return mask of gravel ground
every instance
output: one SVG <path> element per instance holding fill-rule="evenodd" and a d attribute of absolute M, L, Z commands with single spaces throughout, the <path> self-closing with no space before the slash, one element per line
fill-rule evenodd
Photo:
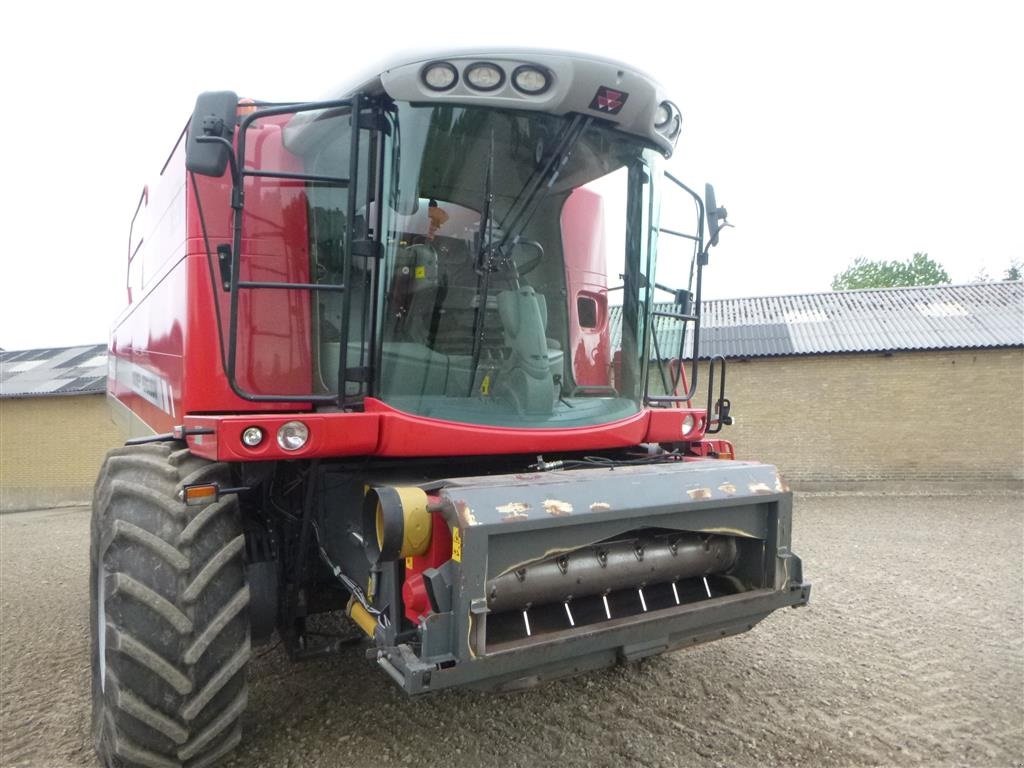
<path fill-rule="evenodd" d="M 1024 766 L 1024 496 L 1014 492 L 928 495 L 800 494 L 795 507 L 794 546 L 814 587 L 810 607 L 778 612 L 744 635 L 516 694 L 499 696 L 455 691 L 410 701 L 354 647 L 335 659 L 292 666 L 277 647 L 266 650 L 251 666 L 251 688 L 245 739 L 229 766 L 492 766 L 853 765 Z M 95 766 L 88 735 L 88 513 L 80 507 L 0 516 L 0 766 Z"/>

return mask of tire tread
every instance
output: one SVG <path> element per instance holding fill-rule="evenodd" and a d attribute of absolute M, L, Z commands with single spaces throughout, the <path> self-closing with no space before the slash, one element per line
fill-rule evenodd
<path fill-rule="evenodd" d="M 112 596 L 123 594 L 130 596 L 160 616 L 180 634 L 190 633 L 193 629 L 193 623 L 186 614 L 172 603 L 152 589 L 136 579 L 123 573 L 118 573 L 108 577 L 108 582 L 113 582 Z"/>
<path fill-rule="evenodd" d="M 193 721 L 213 698 L 239 671 L 243 670 L 251 655 L 251 648 L 247 638 L 243 644 L 233 655 L 210 679 L 207 683 L 181 710 L 180 714 L 182 719 L 186 721 Z"/>
<path fill-rule="evenodd" d="M 247 703 L 246 667 L 251 655 L 248 615 L 250 596 L 244 573 L 245 540 L 238 514 L 238 496 L 229 494 L 202 508 L 184 505 L 180 493 L 185 485 L 216 482 L 224 486 L 229 479 L 227 465 L 198 458 L 179 442 L 120 447 L 108 453 L 93 494 L 93 580 L 106 576 L 93 593 L 94 649 L 98 632 L 104 632 L 106 677 L 100 686 L 94 650 L 93 727 L 97 750 L 106 765 L 158 768 L 200 768 L 218 762 L 241 740 L 241 716 Z M 103 589 L 106 609 L 97 620 L 97 589 Z"/>
<path fill-rule="evenodd" d="M 186 570 L 190 564 L 189 559 L 176 547 L 141 527 L 123 520 L 116 520 L 113 526 L 113 534 L 101 551 L 103 554 L 115 538 L 121 538 L 131 541 L 149 549 L 179 572 Z"/>
<path fill-rule="evenodd" d="M 194 603 L 210 583 L 229 562 L 241 554 L 244 548 L 244 535 L 240 534 L 225 545 L 208 560 L 181 595 L 181 599 L 187 604 Z"/>
<path fill-rule="evenodd" d="M 188 738 L 188 731 L 171 718 L 160 712 L 127 690 L 121 688 L 114 676 L 108 675 L 107 682 L 107 689 L 112 691 L 111 697 L 118 708 L 153 729 L 161 733 L 176 744 L 184 744 Z"/>

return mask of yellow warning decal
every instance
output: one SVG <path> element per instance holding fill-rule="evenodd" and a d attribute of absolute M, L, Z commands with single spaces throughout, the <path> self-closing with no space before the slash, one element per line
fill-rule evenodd
<path fill-rule="evenodd" d="M 457 562 L 461 562 L 462 556 L 462 548 L 461 533 L 460 528 L 456 527 L 452 529 L 452 559 Z"/>
<path fill-rule="evenodd" d="M 426 266 L 417 266 L 415 269 L 415 279 L 424 279 L 426 276 Z"/>

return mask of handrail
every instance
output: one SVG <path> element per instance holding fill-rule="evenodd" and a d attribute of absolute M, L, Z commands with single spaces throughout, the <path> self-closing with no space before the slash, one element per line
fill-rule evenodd
<path fill-rule="evenodd" d="M 697 235 L 690 235 L 666 228 L 658 228 L 659 232 L 693 240 L 696 245 L 694 260 L 696 264 L 696 280 L 694 286 L 694 272 L 691 264 L 690 286 L 694 289 L 692 314 L 663 312 L 651 309 L 650 331 L 664 390 L 673 394 L 651 395 L 649 377 L 644 381 L 644 402 L 648 405 L 668 405 L 691 402 L 696 392 L 698 383 L 698 363 L 700 331 L 702 268 L 707 259 L 706 248 L 704 242 L 704 202 L 698 194 L 670 173 L 665 172 L 665 176 L 693 198 L 697 202 L 698 214 Z M 670 387 L 662 365 L 657 329 L 653 320 L 658 317 L 666 317 L 682 321 L 678 351 L 679 375 L 673 376 Z M 693 322 L 693 343 L 690 358 L 690 378 L 684 394 L 678 394 L 679 384 L 686 379 L 684 374 L 685 350 L 688 325 Z"/>
<path fill-rule="evenodd" d="M 351 229 L 345 239 L 341 284 L 241 280 L 242 223 L 244 207 L 244 177 L 285 179 L 354 190 L 358 188 L 358 165 L 359 135 L 362 128 L 359 118 L 363 105 L 363 94 L 357 94 L 351 99 L 283 105 L 260 109 L 246 115 L 240 122 L 237 141 L 232 159 L 235 168 L 232 199 L 233 218 L 232 251 L 235 256 L 232 260 L 230 280 L 230 312 L 226 371 L 230 386 L 239 397 L 252 402 L 302 402 L 343 405 L 345 398 L 345 378 L 347 362 L 347 340 L 350 312 L 342 311 L 339 351 L 338 392 L 333 394 L 304 393 L 294 394 L 257 394 L 244 389 L 238 384 L 236 368 L 238 351 L 239 299 L 240 289 L 296 290 L 345 292 L 350 284 L 353 238 L 351 227 L 355 217 L 355 194 L 349 194 L 347 204 L 347 226 Z M 351 140 L 348 178 L 283 171 L 269 171 L 245 167 L 246 131 L 253 121 L 276 115 L 343 108 L 350 109 Z"/>
<path fill-rule="evenodd" d="M 706 409 L 705 434 L 716 434 L 722 430 L 723 426 L 731 425 L 733 420 L 730 414 L 731 403 L 725 396 L 726 358 L 721 355 L 716 355 L 709 360 L 708 369 L 708 393 Z M 715 375 L 714 368 L 716 362 L 719 363 L 720 373 L 719 397 L 712 408 Z"/>

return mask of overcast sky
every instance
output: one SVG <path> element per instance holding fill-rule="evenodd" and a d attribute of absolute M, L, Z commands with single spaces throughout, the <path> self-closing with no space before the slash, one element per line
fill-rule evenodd
<path fill-rule="evenodd" d="M 982 271 L 999 278 L 1013 259 L 1024 259 L 1024 22 L 1020 3 L 998 2 L 597 3 L 428 1 L 375 3 L 157 1 L 130 5 L 100 1 L 85 3 L 6 3 L 0 16 L 0 54 L 4 95 L 0 192 L 4 242 L 0 271 L 0 347 L 7 350 L 104 342 L 123 301 L 128 227 L 143 185 L 157 174 L 201 90 L 230 89 L 259 99 L 315 99 L 369 64 L 410 48 L 483 45 L 550 47 L 593 52 L 634 64 L 661 79 L 684 114 L 684 130 L 670 168 L 693 187 L 712 181 L 736 228 L 726 232 L 706 274 L 705 295 L 711 298 L 823 291 L 855 257 L 903 260 L 922 250 L 940 262 L 956 282 L 972 282 Z"/>

